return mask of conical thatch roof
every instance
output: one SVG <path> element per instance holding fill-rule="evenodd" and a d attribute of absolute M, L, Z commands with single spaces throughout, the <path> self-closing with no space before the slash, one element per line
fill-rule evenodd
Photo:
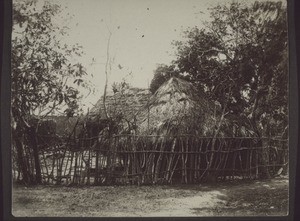
<path fill-rule="evenodd" d="M 184 80 L 173 77 L 163 84 L 151 97 L 148 104 L 139 112 L 138 117 L 139 132 L 143 134 L 196 134 L 202 136 L 207 136 L 212 135 L 214 127 L 216 123 L 214 118 L 216 105 L 207 99 L 204 94 L 200 94 L 192 84 Z"/>

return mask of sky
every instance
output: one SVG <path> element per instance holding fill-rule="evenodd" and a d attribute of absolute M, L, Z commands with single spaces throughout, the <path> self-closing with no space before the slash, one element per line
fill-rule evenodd
<path fill-rule="evenodd" d="M 174 57 L 174 49 L 171 43 L 175 40 L 182 40 L 182 31 L 188 27 L 201 26 L 203 21 L 208 19 L 208 13 L 206 10 L 211 4 L 219 2 L 215 0 L 209 2 L 198 0 L 174 0 L 170 1 L 154 0 L 62 0 L 58 2 L 67 7 L 63 12 L 74 16 L 71 20 L 64 20 L 59 24 L 64 24 L 69 27 L 68 35 L 66 38 L 67 43 L 72 44 L 78 43 L 83 46 L 84 55 L 79 59 L 86 68 L 92 82 L 95 88 L 95 93 L 84 98 L 85 108 L 89 107 L 97 101 L 103 93 L 105 80 L 105 66 L 107 55 L 107 48 L 109 33 L 111 31 L 111 37 L 109 54 L 113 61 L 112 66 L 112 70 L 109 76 L 109 90 L 112 83 L 126 80 L 131 86 L 136 87 L 148 88 L 153 76 L 154 71 L 158 64 L 169 64 Z"/>
<path fill-rule="evenodd" d="M 62 14 L 64 17 L 56 20 L 57 24 L 68 27 L 68 35 L 61 40 L 71 45 L 77 43 L 82 46 L 84 53 L 82 57 L 76 59 L 83 64 L 88 74 L 87 79 L 91 81 L 95 92 L 83 97 L 84 110 L 93 106 L 103 94 L 105 79 L 105 66 L 107 55 L 107 49 L 109 34 L 111 32 L 111 37 L 109 55 L 113 61 L 112 66 L 112 70 L 108 78 L 108 90 L 113 82 L 120 82 L 125 79 L 131 86 L 135 87 L 148 88 L 153 77 L 153 74 L 158 64 L 169 64 L 175 57 L 175 51 L 172 45 L 172 41 L 177 40 L 183 40 L 183 31 L 190 27 L 197 27 L 201 28 L 204 22 L 209 20 L 209 11 L 206 9 L 220 3 L 230 2 L 234 0 L 119 0 L 51 0 L 61 5 L 63 9 Z M 37 0 L 42 4 L 45 0 Z M 69 19 L 71 15 L 73 19 Z"/>

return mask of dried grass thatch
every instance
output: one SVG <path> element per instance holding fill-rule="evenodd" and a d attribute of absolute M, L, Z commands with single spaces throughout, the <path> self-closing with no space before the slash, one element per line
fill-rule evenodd
<path fill-rule="evenodd" d="M 162 135 L 181 134 L 192 134 L 202 136 L 209 136 L 213 134 L 217 119 L 217 106 L 206 98 L 204 94 L 199 95 L 199 93 L 195 87 L 190 83 L 181 79 L 175 78 L 173 77 L 163 84 L 151 97 L 148 103 L 139 113 L 137 117 L 139 128 L 139 132 L 142 134 L 158 134 Z"/>
<path fill-rule="evenodd" d="M 232 120 L 225 118 L 221 121 L 221 125 L 219 125 L 222 112 L 220 105 L 210 100 L 203 92 L 199 92 L 191 83 L 181 79 L 173 77 L 159 87 L 155 93 L 151 95 L 148 89 L 134 88 L 129 88 L 122 92 L 113 93 L 107 94 L 106 101 L 107 111 L 111 119 L 123 119 L 118 123 L 122 125 L 123 131 L 128 129 L 130 124 L 135 126 L 135 133 L 142 135 L 166 135 L 189 134 L 200 136 L 232 136 L 236 134 L 243 136 L 249 135 L 248 131 L 235 133 L 238 129 L 233 128 L 240 128 L 240 122 L 236 123 L 239 119 Z M 91 110 L 89 114 L 91 118 L 100 119 L 105 118 L 103 108 L 103 98 L 102 96 Z M 217 130 L 218 125 L 221 130 Z M 219 133 L 216 135 L 216 131 Z"/>
<path fill-rule="evenodd" d="M 106 97 L 106 106 L 108 114 L 111 118 L 115 118 L 120 115 L 128 121 L 132 121 L 137 113 L 142 107 L 146 105 L 150 96 L 150 93 L 148 89 L 134 88 L 128 88 L 128 89 L 114 93 L 110 92 Z M 98 116 L 101 118 L 105 118 L 104 113 L 103 98 L 102 96 L 90 111 L 89 116 Z"/>

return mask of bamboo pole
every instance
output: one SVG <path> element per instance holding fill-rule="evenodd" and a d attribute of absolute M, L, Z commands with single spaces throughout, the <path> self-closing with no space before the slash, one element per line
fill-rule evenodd
<path fill-rule="evenodd" d="M 185 173 L 184 166 L 184 156 L 185 155 L 181 154 L 181 169 L 180 167 L 181 173 L 181 183 L 184 183 L 185 179 L 185 175 L 184 171 Z M 181 151 L 184 152 L 183 145 L 184 147 L 182 137 L 180 137 Z"/>
<path fill-rule="evenodd" d="M 74 172 L 73 179 L 73 183 L 77 183 L 78 179 L 77 169 L 78 159 L 78 153 L 76 150 L 75 155 L 75 159 Z"/>
<path fill-rule="evenodd" d="M 159 175 L 159 171 L 161 167 L 162 153 L 163 152 L 159 152 L 159 154 L 158 158 L 156 162 L 155 171 L 155 175 L 154 182 L 156 183 L 158 181 Z M 163 138 L 162 142 L 161 140 L 160 151 L 163 151 L 165 147 L 164 142 L 165 142 L 165 138 Z"/>
<path fill-rule="evenodd" d="M 52 152 L 52 164 L 51 173 L 50 173 L 52 177 L 52 184 L 54 182 L 53 178 L 54 178 L 55 162 L 55 158 L 56 150 L 55 148 Z"/>
<path fill-rule="evenodd" d="M 189 180 L 193 183 L 195 182 L 196 172 L 192 169 L 195 169 L 195 166 L 197 155 L 192 155 L 191 159 L 190 160 L 190 167 L 192 170 L 190 172 L 191 176 L 190 174 L 191 177 L 189 178 L 192 180 Z M 192 137 L 191 139 L 192 141 L 190 145 L 191 145 L 191 151 L 197 152 L 196 151 L 195 138 Z"/>
<path fill-rule="evenodd" d="M 217 172 L 215 175 L 216 175 L 216 179 L 219 178 L 221 170 L 220 172 L 220 169 L 224 162 L 225 157 L 226 159 L 226 154 L 222 153 L 221 151 L 225 145 L 224 141 L 220 140 L 219 143 L 219 149 L 218 154 L 219 158 L 218 156 L 219 161 L 217 162 L 216 160 L 215 166 L 216 164 L 215 168 Z"/>
<path fill-rule="evenodd" d="M 88 151 L 88 165 L 89 163 L 87 170 L 87 183 L 85 184 L 90 185 L 91 170 L 89 169 L 93 168 L 93 166 L 91 160 L 91 154 L 90 149 L 86 150 Z"/>
<path fill-rule="evenodd" d="M 48 175 L 49 176 L 49 172 L 48 169 L 48 165 L 45 157 L 45 153 L 43 150 L 42 153 L 44 164 L 45 165 L 44 168 L 45 166 L 47 177 Z M 48 177 L 47 183 L 48 181 L 49 183 L 49 178 L 50 177 Z"/>
<path fill-rule="evenodd" d="M 73 176 L 73 180 L 72 177 L 72 173 L 73 163 L 74 155 L 74 151 L 71 151 L 71 158 L 70 163 L 69 174 L 71 177 L 71 182 L 75 181 L 74 180 L 74 173 Z"/>
<path fill-rule="evenodd" d="M 228 152 L 224 154 L 226 155 L 223 168 L 223 175 L 225 170 L 225 169 L 228 164 L 227 165 L 229 154 L 231 152 Z M 227 146 L 228 149 L 232 146 L 233 140 L 230 140 L 229 144 L 227 145 L 228 147 Z M 223 179 L 226 179 L 226 173 L 224 178 L 223 176 Z"/>
<path fill-rule="evenodd" d="M 57 149 L 57 153 L 55 158 L 56 158 L 55 168 L 56 172 L 56 176 L 53 177 L 55 177 L 56 185 L 60 184 L 59 182 L 59 178 L 61 175 L 61 171 L 59 170 L 60 168 L 59 169 L 60 161 L 60 151 L 58 147 Z"/>
<path fill-rule="evenodd" d="M 184 157 L 184 163 L 185 177 L 185 183 L 188 183 L 188 178 L 187 163 L 188 156 L 185 152 Z M 188 148 L 188 140 L 189 139 L 185 138 L 185 145 L 183 147 L 187 153 L 189 151 Z"/>
<path fill-rule="evenodd" d="M 78 176 L 79 174 L 79 184 L 84 184 L 85 180 L 85 176 L 81 177 L 84 167 L 83 164 L 84 163 L 83 158 L 84 154 L 84 150 L 82 151 L 80 151 L 78 155 L 79 167 L 80 168 L 79 172 Z"/>
<path fill-rule="evenodd" d="M 167 167 L 167 173 L 166 180 L 169 180 L 170 179 L 171 171 L 171 166 L 174 160 L 174 152 L 177 140 L 177 138 L 174 138 L 173 141 L 173 143 L 171 147 L 171 153 L 172 153 L 169 160 Z"/>
<path fill-rule="evenodd" d="M 68 166 L 70 159 L 69 154 L 70 156 L 70 150 L 69 150 L 66 152 L 67 156 L 65 167 L 63 174 L 63 176 L 67 176 L 67 172 Z"/>
<path fill-rule="evenodd" d="M 201 157 L 202 155 L 200 153 L 203 147 L 203 140 L 202 138 L 199 145 L 199 139 L 197 139 L 197 145 L 198 143 L 197 148 L 198 146 L 197 150 L 198 149 L 197 157 L 198 157 L 197 161 L 196 166 L 197 169 L 200 169 L 202 160 L 201 161 Z M 197 180 L 199 180 L 201 176 L 200 173 L 201 172 L 197 170 L 197 176 Z"/>
<path fill-rule="evenodd" d="M 252 161 L 253 151 L 251 147 L 250 152 L 249 161 L 249 165 L 248 170 L 249 168 L 249 174 L 251 180 L 252 178 Z"/>
<path fill-rule="evenodd" d="M 169 178 L 169 183 L 172 183 L 172 178 L 175 171 L 177 167 L 178 162 L 179 162 L 180 157 L 181 156 L 177 155 L 177 158 L 174 164 L 173 168 L 171 172 L 171 174 Z"/>

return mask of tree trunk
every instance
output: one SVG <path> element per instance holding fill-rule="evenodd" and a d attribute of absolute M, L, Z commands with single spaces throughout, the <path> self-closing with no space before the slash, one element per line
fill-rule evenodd
<path fill-rule="evenodd" d="M 262 137 L 262 135 L 258 129 L 256 125 L 257 125 L 257 123 L 254 116 L 254 118 L 252 120 L 254 126 L 254 130 L 257 135 L 260 139 L 258 144 L 258 148 L 257 150 L 259 159 L 258 160 L 258 164 L 260 164 L 255 166 L 259 166 L 259 177 L 264 179 L 268 179 L 271 177 L 269 171 L 268 166 L 269 162 L 269 158 L 268 145 L 268 141 L 266 141 L 266 139 Z"/>
<path fill-rule="evenodd" d="M 261 147 L 259 153 L 260 158 L 259 160 L 260 168 L 259 166 L 260 175 L 259 173 L 260 178 L 267 179 L 271 178 L 268 167 L 269 163 L 269 152 L 267 146 L 268 148 L 268 141 L 266 139 L 262 138 L 260 143 L 261 145 Z"/>
<path fill-rule="evenodd" d="M 12 129 L 12 137 L 15 142 L 15 146 L 17 154 L 17 162 L 19 173 L 21 170 L 22 176 L 22 181 L 26 184 L 30 184 L 30 174 L 29 174 L 27 166 L 24 160 L 23 148 L 23 144 L 21 140 L 22 134 L 20 131 L 20 129 L 17 125 L 16 129 Z"/>
<path fill-rule="evenodd" d="M 37 135 L 34 127 L 29 127 L 27 130 L 30 142 L 33 152 L 34 161 L 35 169 L 35 183 L 37 184 L 41 184 L 42 182 L 41 169 L 39 157 L 39 151 L 37 143 Z"/>
<path fill-rule="evenodd" d="M 268 144 L 264 139 L 260 139 L 258 146 L 260 148 L 257 150 L 259 159 L 258 160 L 260 177 L 263 178 L 269 179 L 271 177 L 268 169 L 268 165 L 269 163 L 268 158 L 269 154 L 267 146 Z M 258 115 L 259 109 L 259 103 L 262 97 L 262 92 L 263 90 L 260 86 L 257 90 L 256 96 L 254 102 L 252 111 L 250 115 L 250 119 L 251 123 L 253 126 L 254 131 L 259 138 L 262 138 L 263 132 L 260 131 L 257 126 L 259 122 L 258 120 L 259 118 L 259 113 Z"/>

